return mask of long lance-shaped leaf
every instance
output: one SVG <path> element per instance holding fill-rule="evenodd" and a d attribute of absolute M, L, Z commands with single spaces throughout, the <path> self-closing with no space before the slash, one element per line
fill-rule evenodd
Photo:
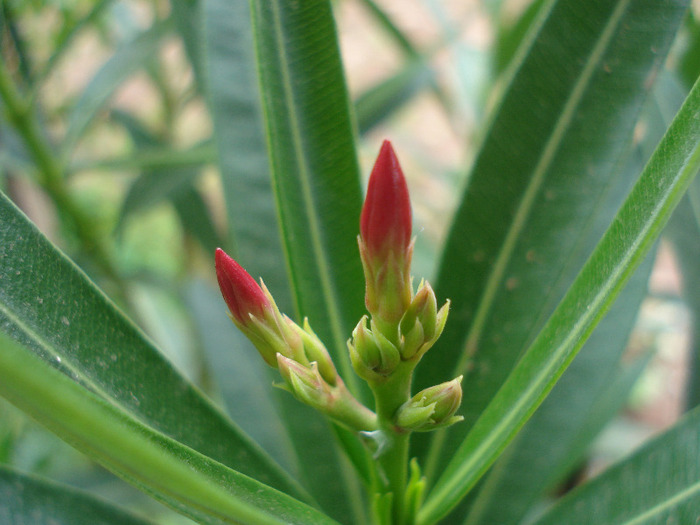
<path fill-rule="evenodd" d="M 537 525 L 581 525 L 593 523 L 601 525 L 629 525 L 677 523 L 688 524 L 696 522 L 700 508 L 700 464 L 697 459 L 700 454 L 700 409 L 696 408 L 673 427 L 631 456 L 566 496 L 541 518 L 536 521 Z"/>
<path fill-rule="evenodd" d="M 548 393 L 611 305 L 623 286 L 650 248 L 700 167 L 700 84 L 696 83 L 613 222 L 565 296 L 505 383 L 476 423 L 443 473 L 419 514 L 419 524 L 432 523 L 448 512 L 470 489 L 493 462 Z"/>
<path fill-rule="evenodd" d="M 685 13 L 686 0 L 667 2 L 619 0 L 559 0 L 547 2 L 513 63 L 512 77 L 489 126 L 445 246 L 435 292 L 452 300 L 450 319 L 440 340 L 431 352 L 441 357 L 423 360 L 415 381 L 420 389 L 464 373 L 463 423 L 441 432 L 431 442 L 424 465 L 429 481 L 442 469 L 563 296 L 591 252 L 586 239 L 591 235 L 600 239 L 622 200 L 608 207 L 607 192 L 628 174 L 619 168 L 628 147 L 645 98 Z M 419 447 L 426 438 L 420 435 L 415 449 L 419 457 L 425 453 Z M 457 365 L 452 372 L 445 363 Z"/>
<path fill-rule="evenodd" d="M 310 0 L 299 4 L 276 0 L 252 0 L 253 26 L 273 185 L 293 295 L 298 317 L 307 316 L 318 335 L 325 343 L 350 389 L 363 398 L 361 386 L 350 365 L 346 342 L 353 327 L 363 312 L 363 276 L 357 250 L 356 239 L 361 201 L 358 168 L 349 111 L 349 98 L 344 78 L 330 2 L 326 0 Z M 341 441 L 350 458 L 358 459 L 359 441 L 351 435 L 344 435 Z M 346 478 L 346 493 L 358 495 L 352 472 L 342 468 L 335 479 Z M 351 496 L 358 516 L 363 515 L 359 499 Z"/>
<path fill-rule="evenodd" d="M 118 407 L 74 381 L 4 334 L 0 332 L 0 394 L 39 421 L 61 437 L 131 483 L 180 512 L 204 524 L 240 523 L 252 525 L 294 523 L 302 525 L 310 523 L 336 523 L 318 511 L 284 494 L 221 464 L 144 425 Z"/>
<path fill-rule="evenodd" d="M 304 491 L 208 400 L 173 368 L 151 343 L 70 260 L 57 250 L 5 196 L 0 194 L 0 329 L 76 382 L 83 385 L 137 419 L 176 440 L 234 469 L 302 499 Z"/>
<path fill-rule="evenodd" d="M 233 254 L 251 273 L 262 277 L 282 310 L 289 315 L 295 313 L 280 232 L 271 181 L 262 108 L 258 90 L 251 11 L 247 2 L 232 2 L 228 0 L 204 0 L 203 7 L 206 62 L 208 75 L 208 96 L 217 140 L 219 165 L 226 204 Z M 286 392 L 275 392 L 284 428 L 293 442 L 301 480 L 324 508 L 338 518 L 350 514 L 346 505 L 350 498 L 338 499 L 335 494 L 347 491 L 343 478 L 337 474 L 341 469 L 339 451 L 328 425 L 321 415 L 304 407 Z M 316 330 L 328 334 L 322 318 L 312 311 L 304 310 Z M 228 330 L 236 330 L 231 324 Z M 264 30 L 275 30 L 272 26 Z"/>
<path fill-rule="evenodd" d="M 154 525 L 150 522 L 129 513 L 116 506 L 101 500 L 87 493 L 80 492 L 71 487 L 51 482 L 4 467 L 0 467 L 0 523 L 10 524 L 55 525 L 71 525 L 79 523 L 87 523 L 105 525 Z"/>
<path fill-rule="evenodd" d="M 357 250 L 356 239 L 361 201 L 358 168 L 350 119 L 348 95 L 344 79 L 330 4 L 327 0 L 312 0 L 299 3 L 253 0 L 253 23 L 257 49 L 260 79 L 274 185 L 296 306 L 300 316 L 308 316 L 313 327 L 328 346 L 349 384 L 356 382 L 349 363 L 346 340 L 363 311 L 363 276 Z"/>

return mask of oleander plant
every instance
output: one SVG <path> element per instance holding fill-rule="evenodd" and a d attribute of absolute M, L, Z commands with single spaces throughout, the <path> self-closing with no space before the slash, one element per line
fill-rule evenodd
<path fill-rule="evenodd" d="M 681 418 L 591 475 L 586 468 L 601 432 L 622 410 L 655 350 L 631 351 L 629 344 L 659 246 L 673 253 L 682 282 L 681 300 L 693 319 L 700 310 L 700 188 L 693 180 L 700 167 L 700 25 L 689 0 L 481 0 L 466 4 L 490 35 L 478 61 L 460 38 L 461 24 L 440 2 L 356 0 L 1 0 L 0 30 L 0 523 L 49 525 L 320 524 L 427 525 L 696 523 L 700 517 L 700 345 L 691 342 Z M 374 46 L 392 46 L 396 68 L 358 92 L 346 60 L 354 50 L 342 30 L 358 10 L 364 16 L 353 31 Z M 410 132 L 395 124 L 419 100 L 429 100 L 465 139 L 459 164 L 450 166 L 441 143 L 410 135 L 434 133 L 428 118 Z M 431 17 L 439 29 L 428 45 L 400 21 L 413 12 L 421 27 Z M 474 82 L 445 86 L 443 67 Z"/>

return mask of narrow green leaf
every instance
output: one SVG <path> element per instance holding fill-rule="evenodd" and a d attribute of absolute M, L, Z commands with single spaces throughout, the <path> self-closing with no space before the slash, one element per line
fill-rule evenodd
<path fill-rule="evenodd" d="M 175 193 L 171 199 L 184 230 L 198 240 L 206 254 L 211 254 L 215 252 L 216 248 L 223 245 L 223 240 L 219 233 L 209 208 L 202 193 L 193 187 L 188 186 Z"/>
<path fill-rule="evenodd" d="M 243 523 L 251 525 L 293 523 L 336 523 L 324 515 L 287 495 L 234 471 L 146 426 L 117 406 L 80 384 L 4 334 L 0 332 L 0 373 L 3 377 L 0 393 L 61 437 L 131 483 L 180 512 L 204 524 Z"/>
<path fill-rule="evenodd" d="M 69 22 L 61 27 L 61 31 L 56 41 L 53 46 L 52 53 L 40 72 L 39 77 L 35 85 L 38 86 L 53 72 L 56 66 L 71 48 L 72 43 L 81 34 L 83 30 L 98 21 L 103 12 L 110 6 L 113 0 L 98 0 L 89 5 L 89 10 L 82 16 Z"/>
<path fill-rule="evenodd" d="M 188 206 L 197 202 L 186 199 L 195 191 L 193 187 L 195 180 L 199 174 L 198 166 L 172 166 L 167 168 L 153 168 L 145 170 L 136 177 L 129 187 L 123 200 L 116 228 L 117 232 L 121 232 L 126 220 L 133 214 L 147 210 L 160 203 L 167 200 L 179 203 L 177 209 L 186 215 L 191 215 Z M 161 138 L 156 136 L 141 122 L 131 114 L 121 111 L 112 111 L 111 119 L 123 126 L 128 132 L 137 151 L 144 150 L 164 149 L 169 146 Z M 215 242 L 214 250 L 219 245 Z M 212 225 L 211 221 L 207 222 Z"/>
<path fill-rule="evenodd" d="M 410 57 L 415 58 L 419 56 L 419 52 L 410 40 L 393 22 L 386 12 L 373 0 L 362 0 L 362 4 L 367 8 L 374 18 L 381 26 L 386 33 L 391 36 L 403 53 Z"/>
<path fill-rule="evenodd" d="M 285 2 L 254 0 L 253 4 L 253 23 L 258 55 L 259 70 L 274 185 L 298 317 L 308 316 L 313 327 L 328 346 L 346 381 L 357 391 L 345 341 L 363 312 L 363 278 L 356 242 L 361 201 L 359 175 L 348 105 L 348 96 L 339 55 L 332 12 L 328 0 L 314 0 L 298 4 Z"/>
<path fill-rule="evenodd" d="M 130 76 L 141 68 L 155 56 L 170 25 L 164 21 L 155 24 L 116 51 L 91 80 L 73 109 L 68 122 L 68 126 L 61 147 L 63 157 L 67 158 L 94 118 L 97 113 L 112 95 L 117 88 Z"/>
<path fill-rule="evenodd" d="M 700 167 L 700 84 L 696 84 L 606 233 L 559 305 L 464 441 L 434 488 L 419 515 L 420 524 L 433 522 L 449 511 L 469 490 L 496 458 L 546 396 L 601 319 L 609 309 L 622 288 L 653 244 Z"/>
<path fill-rule="evenodd" d="M 291 292 L 270 176 L 262 110 L 259 96 L 249 2 L 231 2 L 227 0 L 204 0 L 205 43 L 208 71 L 208 94 L 218 148 L 218 158 L 227 210 L 230 238 L 236 257 L 254 276 L 263 278 L 281 310 L 291 316 L 295 311 Z M 287 393 L 279 391 L 274 396 L 286 430 L 293 442 L 300 468 L 300 478 L 327 512 L 339 518 L 351 515 L 352 497 L 337 499 L 337 493 L 348 493 L 339 451 L 329 425 L 320 414 L 305 407 Z M 312 324 L 319 334 L 326 330 L 322 319 L 309 313 Z"/>
<path fill-rule="evenodd" d="M 579 525 L 594 523 L 602 525 L 664 524 L 671 523 L 688 524 L 696 522 L 700 506 L 700 463 L 696 460 L 700 455 L 700 409 L 695 409 L 673 427 L 627 459 L 612 467 L 596 478 L 570 493 L 540 519 L 535 522 L 539 525 L 556 524 Z"/>
<path fill-rule="evenodd" d="M 303 498 L 304 491 L 171 366 L 146 338 L 87 278 L 79 269 L 52 245 L 4 195 L 0 196 L 0 328 L 70 378 L 164 434 L 244 474 L 252 476 L 269 485 Z"/>
<path fill-rule="evenodd" d="M 591 442 L 580 439 L 584 434 L 590 441 L 606 422 L 590 416 L 593 411 L 600 413 L 603 409 L 596 406 L 601 396 L 616 380 L 620 374 L 620 361 L 642 300 L 646 295 L 648 279 L 653 265 L 654 257 L 649 257 L 633 276 L 610 311 L 601 322 L 553 389 L 483 480 L 483 485 L 464 524 L 519 523 L 526 514 L 560 476 L 567 474 L 567 468 L 580 459 L 581 451 Z M 605 400 L 614 402 L 613 409 L 607 412 L 612 416 L 628 396 L 616 391 L 617 398 Z"/>
<path fill-rule="evenodd" d="M 212 164 L 216 161 L 216 151 L 209 140 L 184 150 L 175 150 L 168 148 L 155 148 L 134 152 L 128 156 L 94 160 L 82 160 L 71 164 L 70 169 L 71 173 L 90 170 L 112 170 L 149 169 L 191 167 Z"/>
<path fill-rule="evenodd" d="M 152 523 L 97 498 L 87 493 L 80 492 L 71 487 L 44 480 L 0 466 L 0 523 L 8 524 L 57 525 L 74 525 L 80 523 L 100 525 L 148 525 Z"/>
<path fill-rule="evenodd" d="M 511 370 L 551 313 L 591 252 L 585 239 L 601 237 L 619 204 L 608 202 L 609 189 L 624 182 L 629 174 L 621 169 L 644 100 L 667 53 L 688 4 L 684 0 L 669 2 L 618 0 L 594 0 L 583 3 L 576 0 L 548 1 L 517 55 L 505 93 L 491 121 L 473 168 L 443 252 L 436 288 L 437 295 L 452 299 L 451 315 L 440 341 L 426 358 L 418 370 L 417 387 L 422 388 L 464 373 L 463 423 L 427 439 L 416 440 L 416 453 L 423 458 L 429 480 L 443 467 L 508 376 Z"/>
<path fill-rule="evenodd" d="M 359 382 L 350 365 L 346 341 L 363 311 L 363 276 L 356 243 L 361 202 L 358 168 L 349 111 L 349 103 L 330 4 L 327 0 L 313 0 L 298 4 L 280 1 L 255 1 L 251 2 L 259 77 L 271 164 L 272 179 L 297 318 L 308 317 L 315 331 L 325 343 L 349 388 L 362 398 Z M 341 463 L 341 470 L 323 469 L 336 483 L 342 482 L 353 506 L 356 521 L 362 522 L 364 510 L 356 477 L 349 467 Z M 356 454 L 349 450 L 348 457 L 355 458 Z M 347 448 L 348 442 L 346 438 L 340 442 Z"/>

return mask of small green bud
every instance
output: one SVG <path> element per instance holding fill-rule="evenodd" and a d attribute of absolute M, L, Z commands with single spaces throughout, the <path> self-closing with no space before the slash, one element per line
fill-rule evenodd
<path fill-rule="evenodd" d="M 449 299 L 438 312 L 435 294 L 429 283 L 421 281 L 419 288 L 401 320 L 399 327 L 402 340 L 400 347 L 402 359 L 406 360 L 413 359 L 419 359 L 430 349 L 440 336 L 444 328 L 449 310 Z"/>
<path fill-rule="evenodd" d="M 453 380 L 423 390 L 414 396 L 400 407 L 396 416 L 396 424 L 403 429 L 415 431 L 428 431 L 451 425 L 463 419 L 462 417 L 454 415 L 461 404 L 462 394 L 461 383 L 462 375 Z"/>
<path fill-rule="evenodd" d="M 276 357 L 278 362 L 278 369 L 285 382 L 283 388 L 289 391 L 300 401 L 330 417 L 339 423 L 356 432 L 372 432 L 377 430 L 378 423 L 376 414 L 360 403 L 348 390 L 340 377 L 336 375 L 336 385 L 331 385 L 324 379 L 316 361 L 312 362 L 307 366 L 301 364 L 278 353 Z"/>
<path fill-rule="evenodd" d="M 276 357 L 278 362 L 278 368 L 288 388 L 293 395 L 302 402 L 320 411 L 326 412 L 333 402 L 333 395 L 330 387 L 323 379 L 319 371 L 316 363 L 311 363 L 309 367 L 303 365 L 278 353 Z"/>
<path fill-rule="evenodd" d="M 352 339 L 347 342 L 353 367 L 360 377 L 373 381 L 379 380 L 391 374 L 396 368 L 400 362 L 399 350 L 377 329 L 373 321 L 369 323 L 372 329 L 368 329 L 366 323 L 368 317 L 364 315 L 354 330 Z"/>
<path fill-rule="evenodd" d="M 303 324 L 303 328 L 292 322 L 292 327 L 301 339 L 306 359 L 311 363 L 317 363 L 320 374 L 326 382 L 333 386 L 336 384 L 338 377 L 337 371 L 325 346 L 312 329 L 306 317 Z"/>

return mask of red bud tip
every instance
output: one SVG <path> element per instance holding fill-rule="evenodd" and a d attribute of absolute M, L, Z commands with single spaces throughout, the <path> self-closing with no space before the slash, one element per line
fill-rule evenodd
<path fill-rule="evenodd" d="M 410 245 L 412 230 L 412 215 L 409 194 L 405 179 L 395 153 L 389 141 L 385 140 L 382 146 L 370 176 L 366 199 L 362 210 L 360 224 L 360 231 L 362 239 L 371 253 L 379 255 L 392 248 L 404 251 Z"/>
<path fill-rule="evenodd" d="M 270 302 L 258 284 L 239 264 L 218 247 L 215 256 L 215 262 L 217 278 L 222 295 L 232 315 L 237 322 L 244 325 L 249 323 L 251 313 L 257 317 L 261 317 L 266 309 L 270 308 Z"/>

